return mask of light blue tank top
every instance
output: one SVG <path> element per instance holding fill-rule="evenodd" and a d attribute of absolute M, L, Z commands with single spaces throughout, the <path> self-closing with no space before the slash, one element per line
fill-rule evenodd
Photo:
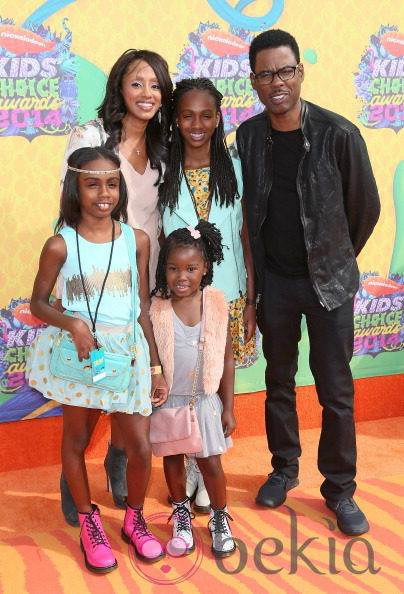
<path fill-rule="evenodd" d="M 131 269 L 124 235 L 121 228 L 121 234 L 114 242 L 113 254 L 110 269 L 97 315 L 97 322 L 108 325 L 121 326 L 127 325 L 131 320 L 132 301 L 131 296 Z M 60 271 L 64 280 L 62 298 L 62 304 L 65 309 L 74 312 L 78 312 L 89 320 L 87 305 L 80 275 L 76 243 L 76 231 L 72 228 L 66 225 L 59 232 L 66 244 L 67 250 L 67 258 Z M 79 244 L 81 265 L 91 313 L 94 316 L 108 264 L 111 250 L 111 242 L 99 244 L 90 242 L 79 235 Z"/>

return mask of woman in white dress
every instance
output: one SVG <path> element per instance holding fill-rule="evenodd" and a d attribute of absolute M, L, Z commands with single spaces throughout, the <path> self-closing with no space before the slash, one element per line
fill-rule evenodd
<path fill-rule="evenodd" d="M 153 289 L 158 255 L 158 237 L 160 230 L 160 216 L 157 208 L 158 188 L 167 155 L 170 120 L 170 108 L 172 85 L 166 61 L 157 53 L 147 50 L 136 50 L 130 49 L 123 53 L 112 68 L 107 81 L 105 97 L 98 110 L 98 118 L 73 128 L 68 141 L 62 165 L 62 182 L 65 176 L 67 159 L 75 149 L 87 146 L 104 146 L 117 152 L 121 160 L 121 167 L 128 189 L 128 224 L 145 231 L 149 236 L 151 245 L 150 272 L 150 285 Z"/>

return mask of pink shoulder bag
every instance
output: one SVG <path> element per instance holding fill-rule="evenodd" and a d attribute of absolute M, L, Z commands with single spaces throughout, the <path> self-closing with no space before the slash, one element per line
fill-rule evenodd
<path fill-rule="evenodd" d="M 195 369 L 192 389 L 188 405 L 179 407 L 158 409 L 154 410 L 151 416 L 150 433 L 150 438 L 153 454 L 159 457 L 180 454 L 194 454 L 202 451 L 203 447 L 202 439 L 198 422 L 194 407 L 197 400 L 196 391 L 202 357 L 204 348 L 205 316 L 205 291 L 203 294 L 203 308 L 200 335 L 198 347 L 198 355 Z"/>

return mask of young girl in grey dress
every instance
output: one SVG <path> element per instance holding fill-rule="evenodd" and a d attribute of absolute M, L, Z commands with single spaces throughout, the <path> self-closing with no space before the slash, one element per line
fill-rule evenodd
<path fill-rule="evenodd" d="M 150 312 L 155 338 L 170 392 L 165 408 L 188 405 L 198 358 L 198 345 L 203 323 L 204 345 L 202 362 L 197 381 L 195 410 L 201 432 L 203 444 L 202 450 L 195 454 L 210 498 L 210 519 L 208 524 L 212 539 L 212 553 L 218 557 L 227 557 L 235 551 L 235 544 L 229 525 L 229 516 L 226 505 L 226 483 L 220 457 L 232 443 L 230 436 L 236 425 L 233 412 L 234 390 L 234 364 L 230 334 L 228 306 L 223 292 L 210 286 L 213 275 L 213 263 L 223 260 L 223 250 L 220 231 L 210 223 L 201 220 L 195 228 L 189 227 L 173 231 L 166 239 L 160 253 L 156 276 L 156 286 Z M 184 455 L 164 456 L 164 470 L 172 502 L 173 540 L 183 542 L 182 554 L 190 554 L 194 549 L 190 500 L 186 495 L 185 482 Z"/>

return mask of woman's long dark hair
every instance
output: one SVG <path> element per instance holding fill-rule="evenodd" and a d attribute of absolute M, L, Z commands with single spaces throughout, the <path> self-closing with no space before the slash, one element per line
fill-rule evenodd
<path fill-rule="evenodd" d="M 169 158 L 164 177 L 164 183 L 159 186 L 159 203 L 162 208 L 169 206 L 171 212 L 176 208 L 183 175 L 184 157 L 183 141 L 179 129 L 175 124 L 181 99 L 186 93 L 195 90 L 208 92 L 214 98 L 219 118 L 219 123 L 212 136 L 211 141 L 210 169 L 209 184 L 210 196 L 219 202 L 220 206 L 232 206 L 238 194 L 237 183 L 233 165 L 225 139 L 221 103 L 223 96 L 208 78 L 197 78 L 195 79 L 185 79 L 177 83 L 173 95 L 172 135 Z"/>
<path fill-rule="evenodd" d="M 55 227 L 55 235 L 59 232 L 64 225 L 69 225 L 75 229 L 80 220 L 81 214 L 80 199 L 78 189 L 78 177 L 81 173 L 67 169 L 63 185 L 59 217 Z M 120 168 L 120 161 L 118 156 L 111 150 L 101 147 L 84 147 L 76 150 L 68 157 L 67 165 L 79 169 L 86 169 L 86 165 L 92 161 L 99 159 L 108 159 L 114 166 L 114 168 Z M 114 220 L 127 222 L 127 205 L 128 201 L 126 184 L 123 175 L 120 173 L 119 194 L 119 200 L 111 215 Z"/>
<path fill-rule="evenodd" d="M 200 233 L 200 237 L 196 238 L 191 233 L 189 228 L 180 228 L 172 232 L 165 240 L 159 254 L 158 263 L 156 271 L 156 286 L 151 295 L 157 295 L 165 299 L 170 298 L 169 290 L 167 285 L 166 276 L 166 266 L 168 254 L 173 247 L 183 246 L 186 247 L 195 247 L 202 252 L 203 258 L 208 265 L 207 273 L 203 277 L 200 286 L 201 290 L 206 286 L 211 284 L 213 279 L 213 263 L 220 263 L 223 259 L 223 246 L 221 233 L 215 225 L 206 221 L 201 220 L 195 228 Z"/>
<path fill-rule="evenodd" d="M 120 56 L 111 69 L 107 82 L 105 97 L 98 109 L 98 116 L 103 119 L 103 126 L 109 137 L 105 144 L 106 148 L 113 149 L 120 143 L 122 132 L 122 120 L 127 111 L 121 92 L 122 77 L 127 73 L 134 61 L 144 60 L 153 70 L 160 86 L 162 101 L 161 108 L 148 123 L 146 130 L 146 150 L 152 168 L 159 170 L 159 182 L 162 175 L 162 162 L 166 162 L 168 157 L 168 144 L 170 120 L 172 85 L 167 62 L 157 53 L 147 50 L 128 49 Z"/>

